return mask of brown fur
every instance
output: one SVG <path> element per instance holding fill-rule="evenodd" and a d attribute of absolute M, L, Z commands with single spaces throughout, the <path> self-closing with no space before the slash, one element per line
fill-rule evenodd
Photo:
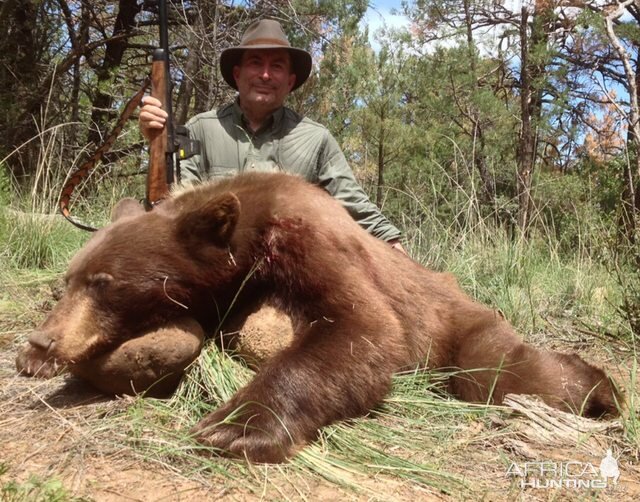
<path fill-rule="evenodd" d="M 189 314 L 211 333 L 245 281 L 236 303 L 246 310 L 267 300 L 287 312 L 293 320 L 295 333 L 293 344 L 264 364 L 252 381 L 217 411 L 205 417 L 193 430 L 197 439 L 226 453 L 258 461 L 275 462 L 284 460 L 317 435 L 318 429 L 337 420 L 363 415 L 377 405 L 388 392 L 393 372 L 418 365 L 452 370 L 451 392 L 466 400 L 499 403 L 507 392 L 538 394 L 550 405 L 591 416 L 616 415 L 616 392 L 604 373 L 578 357 L 541 351 L 523 343 L 499 313 L 475 302 L 460 290 L 452 276 L 428 270 L 360 229 L 344 209 L 323 191 L 290 175 L 253 173 L 177 195 L 154 212 L 124 217 L 98 233 L 72 261 L 67 275 L 68 287 L 64 298 L 30 341 L 49 358 L 76 363 L 93 359 L 142 333 Z"/>

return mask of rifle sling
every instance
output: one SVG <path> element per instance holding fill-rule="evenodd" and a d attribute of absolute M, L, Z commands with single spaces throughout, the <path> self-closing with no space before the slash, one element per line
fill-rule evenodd
<path fill-rule="evenodd" d="M 90 173 L 98 163 L 102 160 L 106 153 L 110 150 L 127 121 L 134 111 L 139 105 L 146 91 L 151 83 L 151 79 L 147 77 L 139 91 L 127 102 L 116 124 L 105 140 L 103 144 L 99 146 L 92 156 L 70 175 L 61 192 L 59 203 L 59 209 L 62 215 L 71 223 L 75 226 L 83 230 L 92 232 L 98 229 L 92 226 L 79 222 L 71 217 L 69 206 L 74 190 Z"/>

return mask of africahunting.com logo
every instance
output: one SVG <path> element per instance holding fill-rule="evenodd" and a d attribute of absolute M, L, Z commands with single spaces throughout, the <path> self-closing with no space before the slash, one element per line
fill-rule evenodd
<path fill-rule="evenodd" d="M 570 461 L 562 462 L 550 461 L 511 463 L 507 471 L 507 476 L 514 478 L 519 478 L 519 487 L 524 488 L 542 489 L 555 488 L 586 489 L 603 489 L 617 484 L 620 474 L 617 461 L 609 448 L 606 455 L 601 461 L 598 468 L 589 462 Z"/>

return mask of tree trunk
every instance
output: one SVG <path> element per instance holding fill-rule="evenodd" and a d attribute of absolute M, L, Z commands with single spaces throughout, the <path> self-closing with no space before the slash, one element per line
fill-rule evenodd
<path fill-rule="evenodd" d="M 605 23 L 607 35 L 614 49 L 617 53 L 622 63 L 627 81 L 627 88 L 630 99 L 628 119 L 627 149 L 629 157 L 629 161 L 625 168 L 625 185 L 621 196 L 622 202 L 620 226 L 623 234 L 629 242 L 636 243 L 638 228 L 638 216 L 640 208 L 640 196 L 636 184 L 640 176 L 640 77 L 637 70 L 639 63 L 638 47 L 636 43 L 631 51 L 627 49 L 617 36 L 614 29 L 614 22 L 625 14 L 629 1 L 618 5 L 618 9 L 607 11 L 605 18 Z"/>
<path fill-rule="evenodd" d="M 528 11 L 524 5 L 521 10 L 520 31 L 521 58 L 520 97 L 521 119 L 521 125 L 518 145 L 517 160 L 518 165 L 516 183 L 518 198 L 518 226 L 524 232 L 528 224 L 531 202 L 530 198 L 531 180 L 533 165 L 533 156 L 535 140 L 532 128 L 532 109 L 531 105 L 532 99 L 532 88 L 529 62 Z"/>
<path fill-rule="evenodd" d="M 194 90 L 194 84 L 191 76 L 197 73 L 199 62 L 197 51 L 192 47 L 190 50 L 185 63 L 184 70 L 184 76 L 179 86 L 176 101 L 175 112 L 175 120 L 176 124 L 183 124 L 188 120 L 190 112 L 190 104 Z"/>
<path fill-rule="evenodd" d="M 475 143 L 477 147 L 474 152 L 473 163 L 479 174 L 482 186 L 481 195 L 482 202 L 488 205 L 493 206 L 495 199 L 495 185 L 487 167 L 483 126 L 481 118 L 476 107 L 472 106 L 469 111 L 469 115 L 473 125 L 473 131 Z M 479 87 L 478 83 L 475 46 L 473 31 L 473 18 L 471 10 L 471 0 L 465 0 L 463 5 L 465 16 L 467 46 L 469 54 L 470 67 L 472 74 L 474 90 L 477 91 Z"/>
<path fill-rule="evenodd" d="M 77 58 L 73 64 L 72 71 L 71 111 L 70 120 L 74 124 L 71 129 L 71 135 L 69 143 L 75 145 L 79 144 L 80 118 L 80 102 L 81 80 L 81 59 Z M 73 40 L 74 50 L 80 53 L 84 52 L 84 48 L 89 41 L 90 14 L 90 10 L 87 4 L 88 0 L 82 0 L 80 7 L 81 11 L 79 29 Z M 70 33 L 72 33 L 73 27 L 69 26 Z"/>
<path fill-rule="evenodd" d="M 529 14 L 527 6 L 523 5 L 521 10 L 520 31 L 521 57 L 520 99 L 521 117 L 521 125 L 517 155 L 518 168 L 516 182 L 518 198 L 518 225 L 521 231 L 526 233 L 530 222 L 532 206 L 532 183 L 537 153 L 537 126 L 541 117 L 542 83 L 546 66 L 544 53 L 546 49 L 548 41 L 547 29 L 549 21 L 549 4 L 544 0 L 537 0 L 531 23 L 531 37 L 529 37 Z"/>
<path fill-rule="evenodd" d="M 482 126 L 478 123 L 476 132 L 478 148 L 474 155 L 474 164 L 478 171 L 481 180 L 482 188 L 481 195 L 482 201 L 485 205 L 492 206 L 494 205 L 496 192 L 495 183 L 487 166 L 485 150 L 485 140 Z"/>
<path fill-rule="evenodd" d="M 628 160 L 624 165 L 624 184 L 620 198 L 621 204 L 619 225 L 621 235 L 627 242 L 632 243 L 636 242 L 638 224 L 637 221 L 637 216 L 640 209 L 640 202 L 636 180 L 640 175 L 640 155 L 638 155 L 638 140 L 633 127 L 629 127 L 627 134 L 627 144 Z"/>
<path fill-rule="evenodd" d="M 124 53 L 128 46 L 128 41 L 126 37 L 118 38 L 108 41 L 105 48 L 105 54 L 103 62 L 97 73 L 98 82 L 97 91 L 92 101 L 92 109 L 91 122 L 94 126 L 89 133 L 88 139 L 96 145 L 100 144 L 109 128 L 110 119 L 115 112 L 111 109 L 114 101 L 113 95 L 102 90 L 107 87 L 104 83 L 113 79 L 112 72 L 121 65 Z M 136 0 L 120 0 L 117 17 L 115 23 L 113 33 L 114 37 L 129 33 L 135 26 L 135 18 L 141 7 Z"/>
<path fill-rule="evenodd" d="M 37 37 L 38 3 L 32 0 L 21 2 L 10 0 L 0 6 L 0 53 L 3 59 L 0 65 L 0 102 L 3 111 L 0 126 L 3 136 L 0 146 L 0 158 L 9 154 L 38 134 L 36 123 L 41 107 L 46 100 L 46 96 L 35 102 L 28 101 L 47 63 L 42 56 L 44 50 Z M 31 172 L 36 164 L 37 154 L 36 147 L 29 144 L 21 148 L 7 161 L 7 165 L 14 176 L 19 179 Z M 22 104 L 20 107 L 8 106 L 13 102 Z"/>
<path fill-rule="evenodd" d="M 195 84 L 203 65 L 202 55 L 206 50 L 206 43 L 207 37 L 215 38 L 219 13 L 218 8 L 218 2 L 200 1 L 200 7 L 203 13 L 195 17 L 194 21 L 189 28 L 188 43 L 189 49 L 183 71 L 184 76 L 179 86 L 176 100 L 175 117 L 176 124 L 184 124 L 188 119 L 192 111 L 190 105 L 194 96 Z M 197 111 L 204 111 L 196 105 Z"/>
<path fill-rule="evenodd" d="M 380 118 L 380 123 L 378 139 L 377 166 L 378 177 L 377 178 L 376 203 L 379 207 L 381 207 L 383 200 L 384 175 L 385 161 L 384 145 L 385 137 L 385 131 L 384 126 L 385 114 L 383 109 Z"/>

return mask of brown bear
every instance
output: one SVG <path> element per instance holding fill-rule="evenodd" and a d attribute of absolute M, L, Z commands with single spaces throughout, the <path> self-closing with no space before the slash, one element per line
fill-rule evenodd
<path fill-rule="evenodd" d="M 197 440 L 223 453 L 259 462 L 282 462 L 315 437 L 320 428 L 335 421 L 366 414 L 388 394 L 394 372 L 418 366 L 451 370 L 450 392 L 469 401 L 500 403 L 506 393 L 536 394 L 552 406 L 592 417 L 617 414 L 617 392 L 603 371 L 575 356 L 543 351 L 523 343 L 501 314 L 468 298 L 450 274 L 431 271 L 362 230 L 342 206 L 322 190 L 291 175 L 256 173 L 197 187 L 175 196 L 150 213 L 121 207 L 116 222 L 98 232 L 73 259 L 66 276 L 67 288 L 64 296 L 18 358 L 19 371 L 51 373 L 55 365 L 66 365 L 104 390 L 120 392 L 123 379 L 130 388 L 140 390 L 157 378 L 174 375 L 169 388 L 200 350 L 203 333 L 213 333 L 232 309 L 251 312 L 266 301 L 289 314 L 293 322 L 294 342 L 262 365 L 251 382 L 218 410 L 204 417 L 192 430 Z M 169 363 L 159 363 L 154 355 L 174 348 L 174 342 L 180 346 Z M 130 370 L 127 361 L 141 357 L 143 369 Z M 112 387 L 113 373 L 121 383 Z"/>

